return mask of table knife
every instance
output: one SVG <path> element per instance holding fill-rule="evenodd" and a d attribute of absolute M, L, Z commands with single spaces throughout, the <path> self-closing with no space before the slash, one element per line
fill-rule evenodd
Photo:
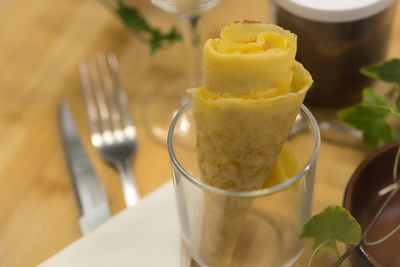
<path fill-rule="evenodd" d="M 79 223 L 83 235 L 85 235 L 92 230 L 105 221 L 110 217 L 110 211 L 106 194 L 103 186 L 97 175 L 81 141 L 77 128 L 72 116 L 67 102 L 61 101 L 59 105 L 58 116 L 60 129 L 69 171 L 78 204 L 80 211 L 80 216 Z"/>

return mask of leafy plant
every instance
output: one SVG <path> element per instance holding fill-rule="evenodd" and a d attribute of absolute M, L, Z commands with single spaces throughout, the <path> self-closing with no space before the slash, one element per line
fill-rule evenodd
<path fill-rule="evenodd" d="M 136 34 L 137 34 L 140 39 L 148 43 L 150 47 L 151 53 L 153 54 L 159 49 L 169 44 L 182 40 L 182 35 L 178 31 L 174 25 L 169 32 L 165 33 L 158 29 L 151 26 L 141 14 L 137 8 L 128 6 L 121 0 L 114 0 L 116 5 L 115 6 L 110 4 L 105 0 L 101 1 L 114 12 L 115 12 L 126 26 Z"/>
<path fill-rule="evenodd" d="M 338 252 L 336 241 L 342 242 L 348 244 L 356 245 L 359 244 L 361 237 L 361 227 L 353 216 L 345 209 L 339 206 L 329 206 L 321 212 L 313 216 L 305 223 L 299 236 L 300 239 L 312 239 L 312 247 L 314 252 L 310 258 L 309 265 L 310 266 L 313 257 L 318 253 L 322 251 L 331 249 L 339 256 L 339 250 Z"/>
<path fill-rule="evenodd" d="M 400 147 L 399 147 L 396 154 L 394 167 L 393 170 L 393 179 L 397 186 L 391 192 L 382 205 L 366 229 L 361 233 L 361 227 L 353 216 L 345 209 L 339 206 L 329 206 L 321 212 L 313 216 L 304 224 L 299 237 L 301 239 L 310 239 L 314 242 L 312 243 L 313 253 L 309 259 L 308 266 L 310 267 L 314 256 L 320 252 L 326 250 L 332 250 L 339 256 L 339 252 L 336 245 L 337 241 L 345 243 L 352 246 L 342 254 L 332 266 L 337 267 L 351 254 L 353 250 L 363 242 L 367 245 L 376 245 L 382 243 L 400 229 L 400 224 L 387 235 L 376 241 L 367 241 L 367 237 L 387 206 L 400 189 L 400 183 L 397 172 L 400 155 Z"/>
<path fill-rule="evenodd" d="M 370 77 L 378 79 L 392 84 L 397 95 L 393 101 L 390 97 L 381 95 L 375 90 L 371 88 L 365 88 L 363 92 L 363 98 L 361 103 L 351 107 L 342 110 L 337 114 L 341 120 L 351 126 L 359 130 L 363 133 L 363 139 L 365 146 L 371 149 L 391 142 L 395 140 L 396 136 L 394 129 L 386 120 L 392 115 L 400 117 L 400 59 L 393 59 L 382 63 L 370 65 L 361 69 L 361 73 Z M 361 228 L 355 218 L 345 209 L 339 206 L 329 206 L 320 213 L 313 216 L 305 223 L 299 236 L 300 239 L 310 239 L 314 242 L 312 243 L 313 253 L 309 260 L 308 266 L 310 266 L 314 256 L 320 252 L 326 250 L 333 250 L 338 256 L 337 242 L 342 242 L 350 245 L 350 248 L 340 256 L 333 266 L 339 266 L 350 254 L 354 249 L 362 243 L 369 245 L 375 245 L 384 241 L 400 229 L 400 225 L 384 237 L 379 240 L 371 242 L 367 240 L 367 236 L 387 206 L 400 189 L 400 183 L 397 172 L 400 155 L 400 146 L 396 155 L 393 171 L 393 179 L 396 184 L 395 188 L 390 194 L 382 205 L 373 219 L 365 230 L 361 233 Z"/>
<path fill-rule="evenodd" d="M 367 76 L 387 82 L 393 85 L 393 90 L 397 93 L 397 97 L 394 99 L 380 94 L 375 90 L 371 88 L 365 88 L 363 92 L 363 98 L 361 103 L 351 107 L 339 111 L 338 115 L 341 120 L 350 126 L 360 130 L 363 134 L 363 140 L 366 147 L 370 149 L 374 149 L 378 147 L 392 142 L 396 137 L 395 131 L 391 124 L 388 123 L 387 119 L 392 115 L 400 116 L 400 59 L 393 59 L 385 62 L 367 66 L 361 69 L 361 73 Z"/>

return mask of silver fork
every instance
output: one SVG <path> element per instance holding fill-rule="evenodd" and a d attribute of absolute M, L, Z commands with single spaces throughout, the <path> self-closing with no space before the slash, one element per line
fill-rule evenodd
<path fill-rule="evenodd" d="M 119 77 L 117 59 L 113 53 L 107 53 L 106 55 L 100 54 L 93 58 L 88 59 L 87 62 L 83 60 L 79 62 L 79 69 L 91 127 L 91 141 L 93 145 L 98 151 L 104 160 L 114 165 L 118 170 L 120 175 L 124 197 L 127 206 L 133 206 L 139 200 L 140 196 L 130 164 L 130 162 L 137 149 L 137 142 L 136 129 L 132 119 L 126 95 L 122 87 L 121 81 Z"/>

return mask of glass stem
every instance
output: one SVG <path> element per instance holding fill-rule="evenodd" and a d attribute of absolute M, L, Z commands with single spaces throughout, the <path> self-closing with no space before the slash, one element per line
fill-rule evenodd
<path fill-rule="evenodd" d="M 187 88 L 192 88 L 200 86 L 202 73 L 201 68 L 201 41 L 198 24 L 199 24 L 200 16 L 192 16 L 190 17 L 179 17 L 181 22 L 183 34 L 183 38 L 185 51 L 185 57 L 187 73 Z M 189 96 L 185 96 L 182 100 L 182 104 L 186 104 L 190 100 Z"/>

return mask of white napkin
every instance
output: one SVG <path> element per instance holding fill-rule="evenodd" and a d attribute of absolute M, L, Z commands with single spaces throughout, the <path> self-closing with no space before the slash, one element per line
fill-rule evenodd
<path fill-rule="evenodd" d="M 117 266 L 122 267 L 127 266 L 132 267 L 157 267 L 162 266 L 169 267 L 176 267 L 180 265 L 180 247 L 179 224 L 175 201 L 175 196 L 172 182 L 168 182 L 144 198 L 135 206 L 125 210 L 115 216 L 92 232 L 73 243 L 40 265 L 40 267 L 58 267 L 71 266 L 78 267 L 82 266 L 87 267 L 93 266 L 100 267 Z"/>

